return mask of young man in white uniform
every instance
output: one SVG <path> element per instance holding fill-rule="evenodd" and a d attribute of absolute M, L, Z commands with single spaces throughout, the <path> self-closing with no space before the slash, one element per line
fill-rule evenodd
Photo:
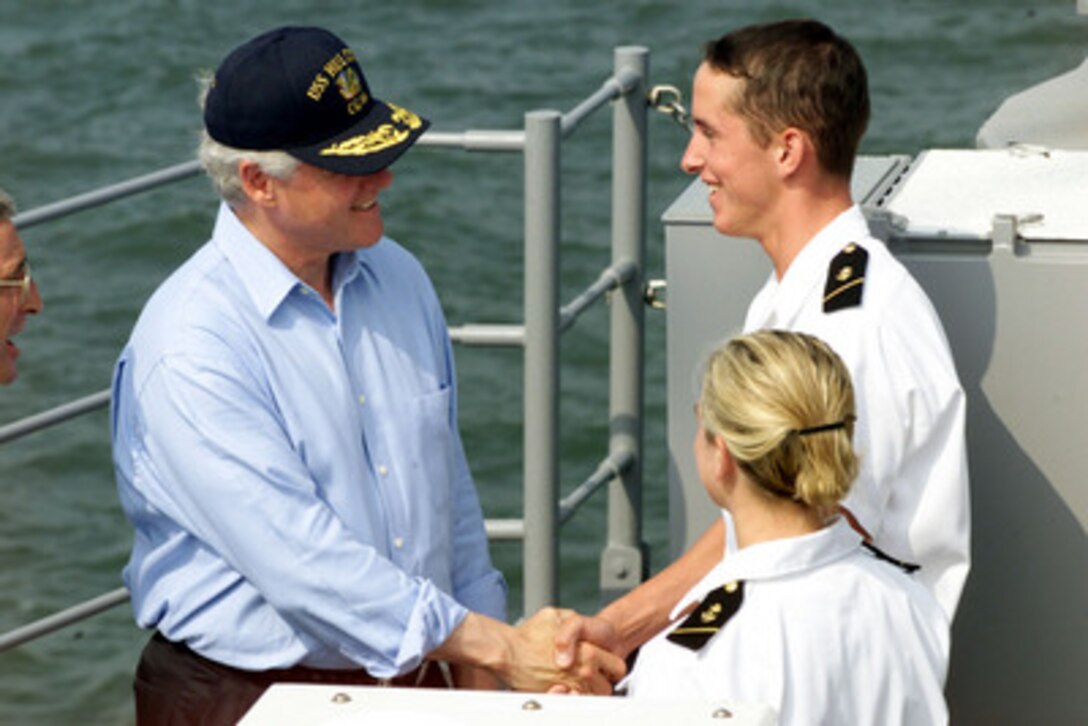
<path fill-rule="evenodd" d="M 965 431 L 965 400 L 939 319 L 921 288 L 878 240 L 872 238 L 861 212 L 850 197 L 850 177 L 857 148 L 870 117 L 866 72 L 853 46 L 819 22 L 803 20 L 753 26 L 734 31 L 709 44 L 693 81 L 693 133 L 680 165 L 707 184 L 715 229 L 726 235 L 756 239 L 774 265 L 772 275 L 750 306 L 745 330 L 774 326 L 813 333 L 830 343 L 852 372 L 858 400 L 857 443 L 863 465 L 859 479 L 843 507 L 859 532 L 898 559 L 922 565 L 916 577 L 932 591 L 950 619 L 954 613 L 968 572 L 970 526 Z M 556 640 L 558 663 L 564 663 L 578 639 L 601 640 L 614 629 L 625 655 L 666 626 L 677 600 L 716 564 L 724 551 L 726 526 L 718 521 L 683 556 L 653 578 L 601 611 L 598 618 L 570 618 Z"/>

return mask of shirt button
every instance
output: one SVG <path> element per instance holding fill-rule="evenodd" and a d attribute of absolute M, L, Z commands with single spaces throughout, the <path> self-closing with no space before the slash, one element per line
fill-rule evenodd
<path fill-rule="evenodd" d="M 301 294 L 305 295 L 309 295 L 310 294 L 310 290 L 309 288 L 304 286 L 300 286 L 300 290 Z"/>
<path fill-rule="evenodd" d="M 404 544 L 404 539 L 401 537 L 396 537 L 393 542 L 395 549 L 399 549 L 403 548 Z"/>
<path fill-rule="evenodd" d="M 358 397 L 358 403 L 361 405 L 365 405 L 366 401 L 366 399 L 365 395 L 360 394 Z"/>
<path fill-rule="evenodd" d="M 378 468 L 378 473 L 383 477 L 388 475 L 388 468 L 384 465 L 380 465 Z"/>

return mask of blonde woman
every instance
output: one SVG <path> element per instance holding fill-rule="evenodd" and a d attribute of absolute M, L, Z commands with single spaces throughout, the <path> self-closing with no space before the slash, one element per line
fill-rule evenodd
<path fill-rule="evenodd" d="M 851 444 L 856 408 L 849 374 L 838 356 L 823 341 L 803 333 L 762 331 L 734 339 L 716 350 L 708 360 L 696 413 L 700 421 L 694 444 L 699 475 L 711 498 L 722 508 L 728 535 L 723 559 L 673 610 L 673 623 L 644 646 L 627 684 L 630 696 L 654 698 L 695 698 L 771 705 L 783 724 L 933 724 L 948 721 L 943 692 L 949 646 L 948 622 L 934 597 L 908 573 L 912 568 L 869 547 L 838 512 L 857 473 L 859 460 Z"/>

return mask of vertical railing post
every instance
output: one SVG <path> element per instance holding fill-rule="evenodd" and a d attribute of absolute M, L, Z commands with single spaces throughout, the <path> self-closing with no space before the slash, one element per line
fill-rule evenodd
<path fill-rule="evenodd" d="M 647 128 L 648 109 L 645 82 L 648 74 L 649 50 L 641 47 L 621 47 L 614 50 L 615 73 L 632 72 L 641 80 L 613 104 L 612 263 L 633 262 L 638 272 L 611 296 L 610 363 L 610 455 L 626 452 L 633 454 L 634 464 L 610 483 L 608 502 L 608 542 L 601 557 L 601 596 L 607 601 L 632 588 L 645 578 L 648 568 L 648 554 L 641 538 L 642 494 L 644 339 L 644 268 L 645 248 Z"/>
<path fill-rule="evenodd" d="M 557 601 L 558 521 L 558 412 L 559 386 L 558 347 L 559 244 L 560 194 L 559 186 L 561 115 L 554 111 L 534 111 L 525 115 L 525 225 L 524 306 L 525 310 L 523 471 L 525 524 L 523 555 L 524 610 L 526 616 Z"/>

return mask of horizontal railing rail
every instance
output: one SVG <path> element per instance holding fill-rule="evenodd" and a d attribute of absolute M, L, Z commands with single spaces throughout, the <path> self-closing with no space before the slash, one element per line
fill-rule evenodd
<path fill-rule="evenodd" d="M 0 445 L 109 406 L 110 390 L 104 389 L 78 399 L 0 426 Z M 607 268 L 601 272 L 597 280 L 574 298 L 560 310 L 560 331 L 568 330 L 580 315 L 604 295 L 632 279 L 636 273 L 636 266 L 628 261 Z M 488 347 L 521 347 L 524 343 L 524 326 L 500 324 L 480 324 L 476 323 L 449 327 L 449 333 L 452 341 L 460 345 Z"/>
<path fill-rule="evenodd" d="M 571 327 L 580 315 L 603 296 L 635 278 L 638 273 L 637 266 L 631 262 L 624 262 L 607 268 L 601 272 L 597 280 L 569 303 L 560 310 L 560 331 L 564 332 Z"/>
<path fill-rule="evenodd" d="M 78 399 L 0 426 L 0 444 L 6 443 L 109 406 L 111 392 L 108 388 Z M 636 266 L 628 261 L 607 268 L 601 272 L 597 280 L 574 298 L 560 310 L 560 331 L 568 330 L 580 315 L 604 295 L 631 279 L 636 273 Z M 466 324 L 458 326 L 450 326 L 448 330 L 452 341 L 460 345 L 487 347 L 521 347 L 524 343 L 524 326 L 499 324 Z"/>
<path fill-rule="evenodd" d="M 121 587 L 0 635 L 0 653 L 70 626 L 128 602 L 130 598 L 128 589 Z M 580 506 L 603 486 L 629 469 L 634 464 L 634 457 L 629 451 L 619 455 L 607 457 L 588 478 L 559 503 L 559 520 L 562 525 L 572 518 Z M 495 541 L 515 541 L 524 537 L 524 521 L 520 519 L 487 519 L 485 525 L 489 539 Z"/>
<path fill-rule="evenodd" d="M 634 453 L 629 450 L 623 450 L 604 459 L 587 479 L 559 503 L 559 519 L 561 524 L 569 520 L 583 503 L 594 493 L 604 485 L 630 471 L 636 461 Z"/>
<path fill-rule="evenodd" d="M 592 113 L 604 105 L 638 89 L 643 81 L 642 75 L 629 68 L 619 68 L 614 76 L 604 81 L 598 90 L 564 115 L 560 121 L 561 132 L 564 137 L 569 135 Z"/>
<path fill-rule="evenodd" d="M 69 216 L 76 213 L 122 199 L 140 194 L 199 175 L 200 166 L 198 161 L 194 160 L 169 167 L 119 183 L 17 214 L 12 221 L 18 228 L 25 229 L 43 223 Z"/>
<path fill-rule="evenodd" d="M 31 623 L 12 630 L 0 636 L 0 653 L 87 619 L 129 601 L 129 593 L 126 588 L 121 587 Z"/>
<path fill-rule="evenodd" d="M 0 427 L 0 444 L 8 442 L 67 421 L 108 406 L 111 394 L 109 388 L 16 421 Z"/>

